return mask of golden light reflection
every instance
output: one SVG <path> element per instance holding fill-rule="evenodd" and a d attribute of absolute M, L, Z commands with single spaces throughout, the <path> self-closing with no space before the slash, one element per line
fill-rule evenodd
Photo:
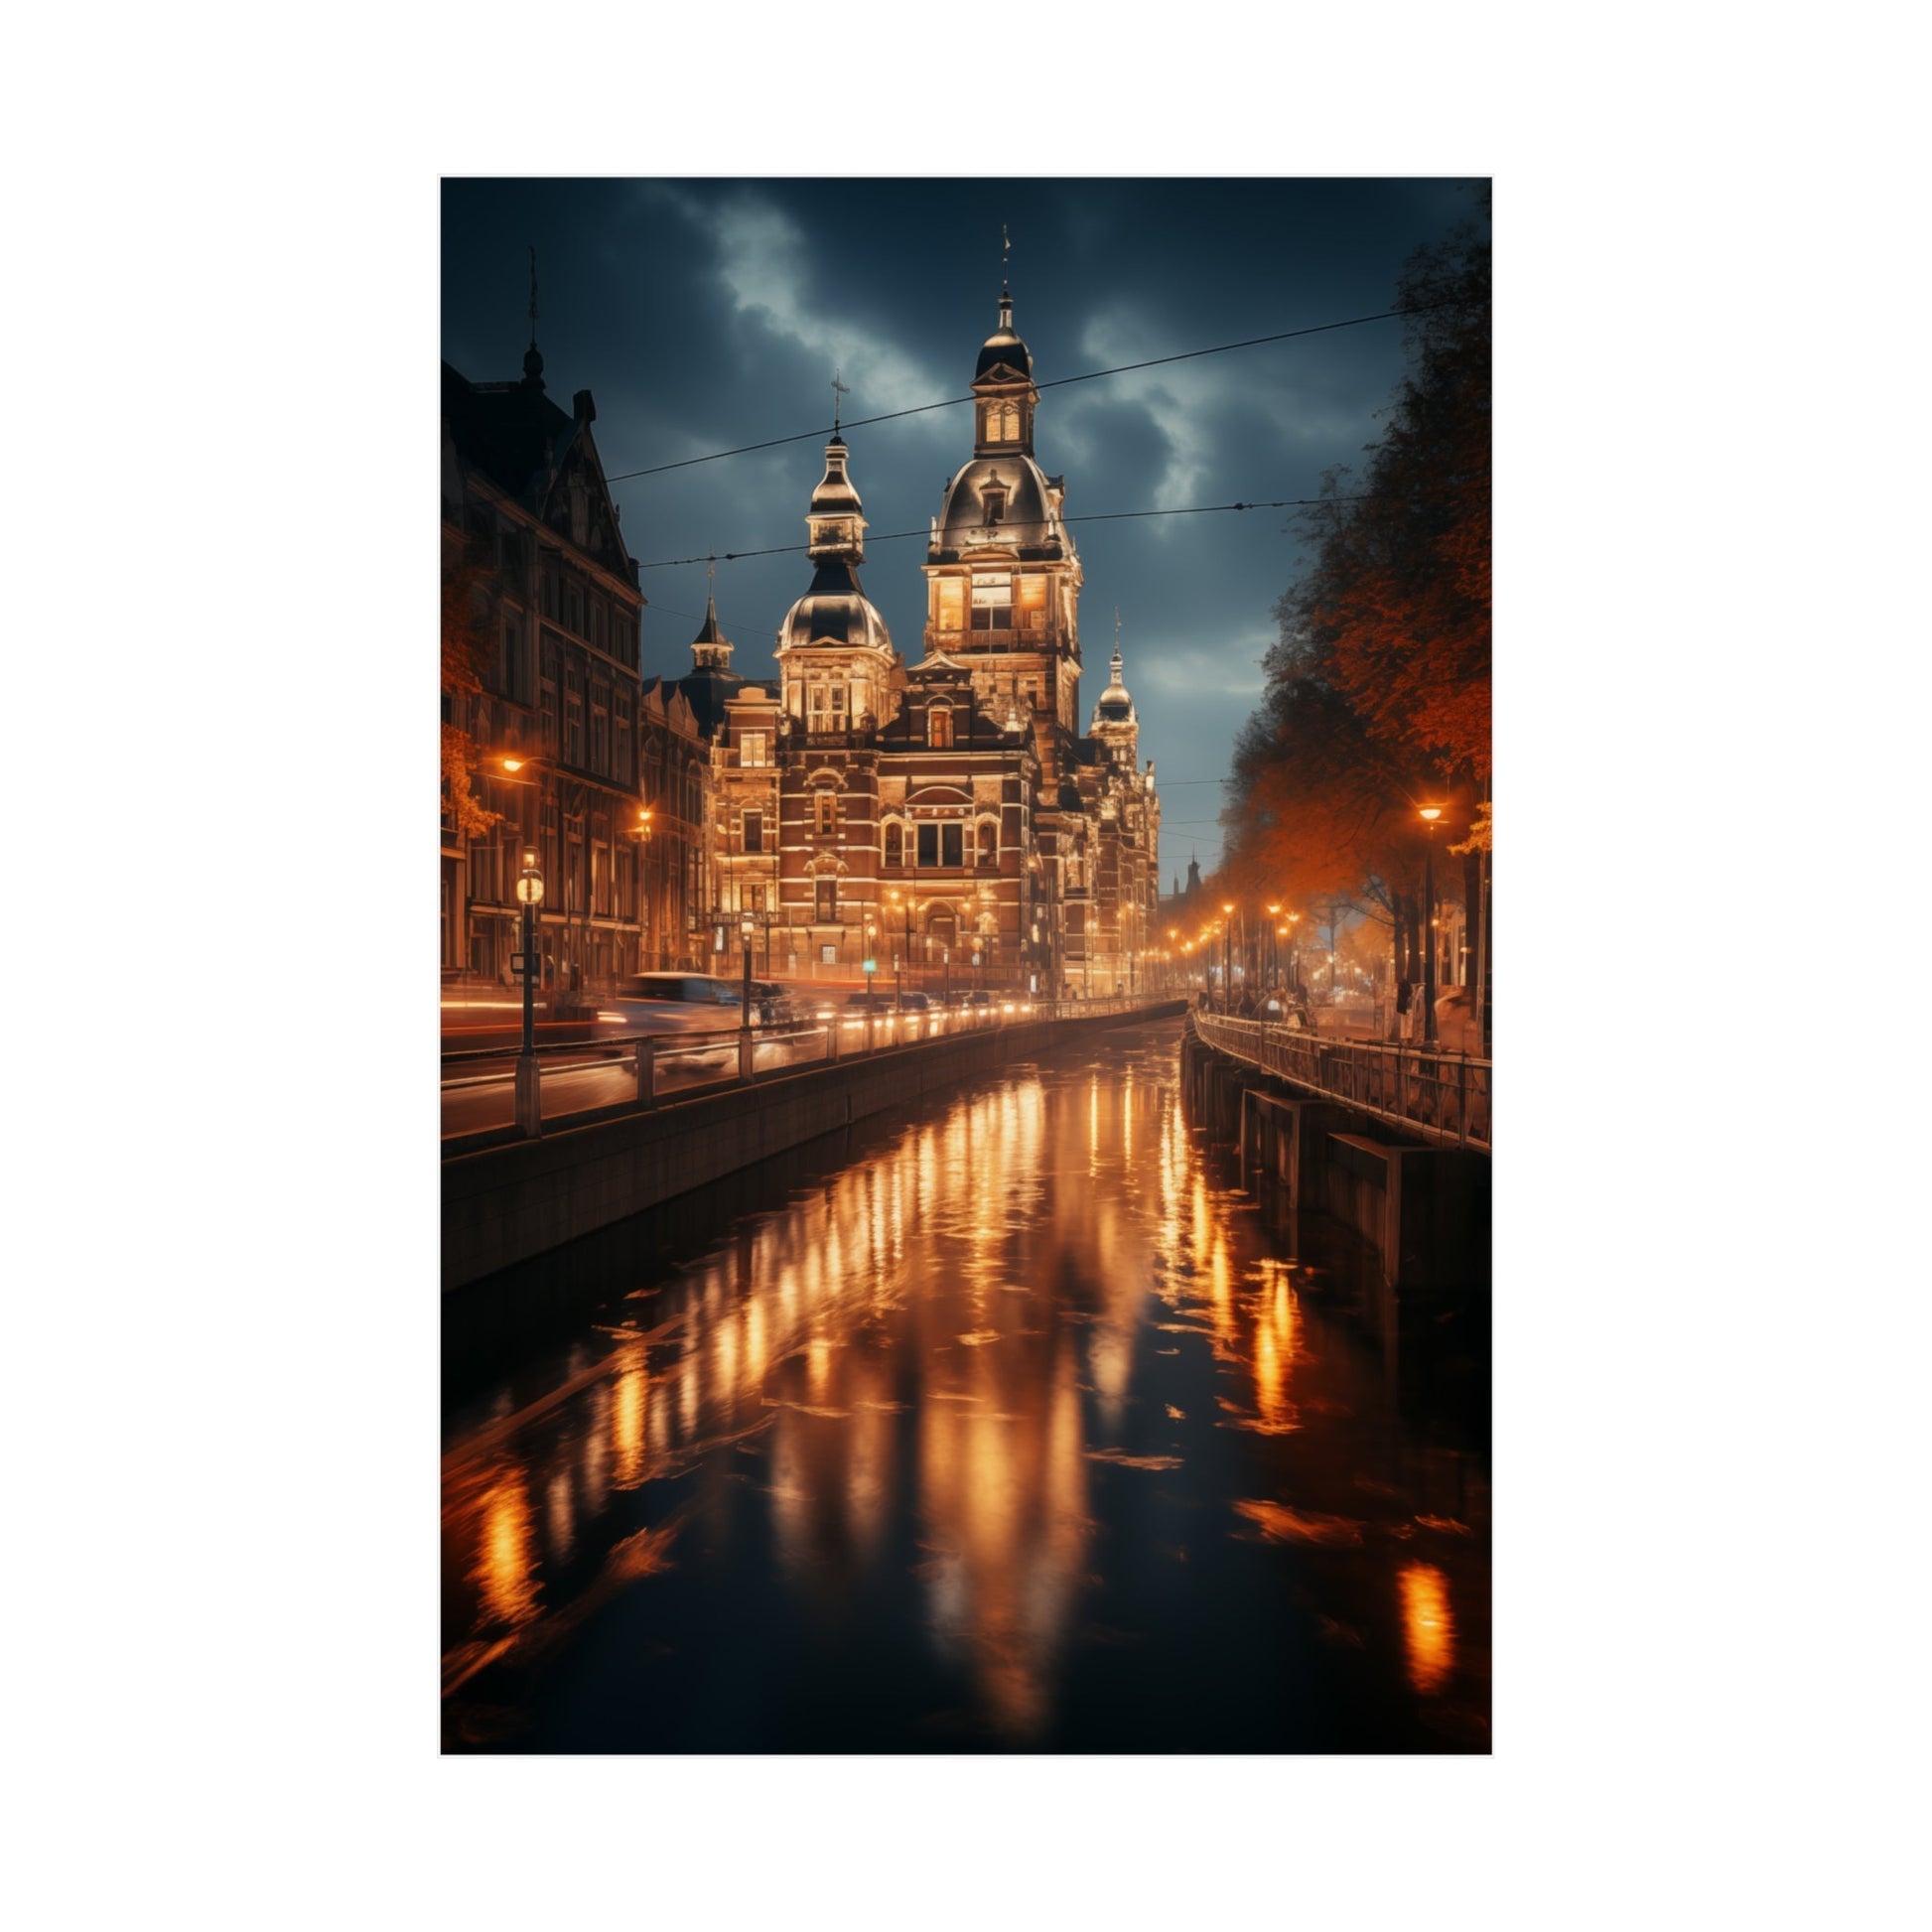
<path fill-rule="evenodd" d="M 1287 1397 L 1288 1375 L 1295 1356 L 1297 1309 L 1293 1292 L 1286 1280 L 1277 1278 L 1262 1292 L 1256 1316 L 1254 1375 L 1258 1413 L 1264 1429 L 1275 1433 L 1291 1427 L 1294 1413 Z"/>
<path fill-rule="evenodd" d="M 1455 1633 L 1446 1574 L 1434 1566 L 1419 1562 L 1405 1565 L 1398 1576 L 1409 1676 L 1419 1694 L 1432 1697 L 1442 1690 L 1453 1670 L 1455 1659 Z"/>
<path fill-rule="evenodd" d="M 491 1482 L 482 1501 L 479 1561 L 469 1580 L 479 1585 L 482 1593 L 478 1628 L 493 1623 L 515 1626 L 536 1615 L 538 1592 L 532 1519 L 521 1470 L 509 1464 Z"/>
<path fill-rule="evenodd" d="M 631 1343 L 623 1348 L 625 1365 L 619 1373 L 614 1393 L 612 1417 L 613 1480 L 620 1490 L 635 1488 L 644 1478 L 646 1463 L 645 1449 L 648 1377 L 642 1345 Z"/>

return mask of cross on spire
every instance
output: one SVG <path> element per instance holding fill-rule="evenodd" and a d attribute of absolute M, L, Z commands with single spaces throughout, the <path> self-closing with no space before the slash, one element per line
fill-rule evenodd
<path fill-rule="evenodd" d="M 536 343 L 538 312 L 538 289 L 535 248 L 532 243 L 529 247 L 530 271 L 530 296 L 528 316 L 531 327 L 530 347 L 535 348 Z"/>
<path fill-rule="evenodd" d="M 836 369 L 831 384 L 834 395 L 835 408 L 834 433 L 837 434 L 840 426 L 842 399 L 850 393 L 849 386 L 842 383 L 842 369 Z"/>

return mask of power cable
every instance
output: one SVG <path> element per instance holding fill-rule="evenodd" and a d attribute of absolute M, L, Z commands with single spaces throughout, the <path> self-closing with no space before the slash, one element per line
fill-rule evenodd
<path fill-rule="evenodd" d="M 1352 495 L 1247 501 L 1198 506 L 1180 506 L 1061 517 L 1055 521 L 1064 524 L 1244 511 L 1265 508 L 1312 506 L 1335 502 L 1372 500 L 1372 492 Z M 636 564 L 639 570 L 680 567 L 715 561 L 736 561 L 808 551 L 810 544 L 800 544 L 701 555 Z M 931 535 L 929 530 L 914 529 L 897 532 L 866 534 L 865 541 L 868 545 Z M 995 526 L 1015 534 L 1051 527 L 1037 522 L 1020 522 Z"/>
<path fill-rule="evenodd" d="M 1449 301 L 1403 307 L 1370 315 L 1336 321 L 1069 376 L 1034 385 L 1042 390 L 1173 363 L 1355 327 L 1374 322 L 1423 314 L 1452 305 Z M 606 483 L 628 481 L 794 443 L 826 437 L 831 431 L 821 428 L 607 477 Z M 972 402 L 971 393 L 832 426 L 837 430 L 870 426 Z"/>

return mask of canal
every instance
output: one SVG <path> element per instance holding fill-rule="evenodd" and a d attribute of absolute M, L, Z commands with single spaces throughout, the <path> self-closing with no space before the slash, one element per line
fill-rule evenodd
<path fill-rule="evenodd" d="M 1486 1392 L 1479 1362 L 1393 1332 L 1358 1254 L 1326 1223 L 1286 1221 L 1239 1189 L 1231 1163 L 1183 1117 L 1174 1022 L 1111 1033 L 988 1079 L 871 1134 L 861 1160 L 811 1177 L 677 1268 L 616 1276 L 582 1322 L 456 1391 L 445 1419 L 443 1474 L 443 1731 L 447 1751 L 1480 1751 L 1488 1749 L 1489 1547 Z"/>

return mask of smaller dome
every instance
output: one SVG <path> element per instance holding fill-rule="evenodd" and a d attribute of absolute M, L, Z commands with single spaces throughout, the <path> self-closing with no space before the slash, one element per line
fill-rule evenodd
<path fill-rule="evenodd" d="M 864 506 L 846 469 L 850 451 L 842 438 L 835 434 L 826 448 L 826 471 L 810 497 L 808 515 L 859 514 Z"/>
<path fill-rule="evenodd" d="M 1012 326 L 1012 304 L 1010 294 L 1003 290 L 1001 301 L 999 326 L 983 345 L 977 360 L 974 379 L 975 383 L 1001 367 L 1011 368 L 1030 380 L 1033 372 L 1033 359 L 1028 346 Z"/>
<path fill-rule="evenodd" d="M 824 641 L 891 652 L 893 647 L 886 622 L 864 593 L 855 572 L 841 561 L 831 560 L 820 564 L 809 591 L 791 607 L 777 632 L 778 649 Z"/>

